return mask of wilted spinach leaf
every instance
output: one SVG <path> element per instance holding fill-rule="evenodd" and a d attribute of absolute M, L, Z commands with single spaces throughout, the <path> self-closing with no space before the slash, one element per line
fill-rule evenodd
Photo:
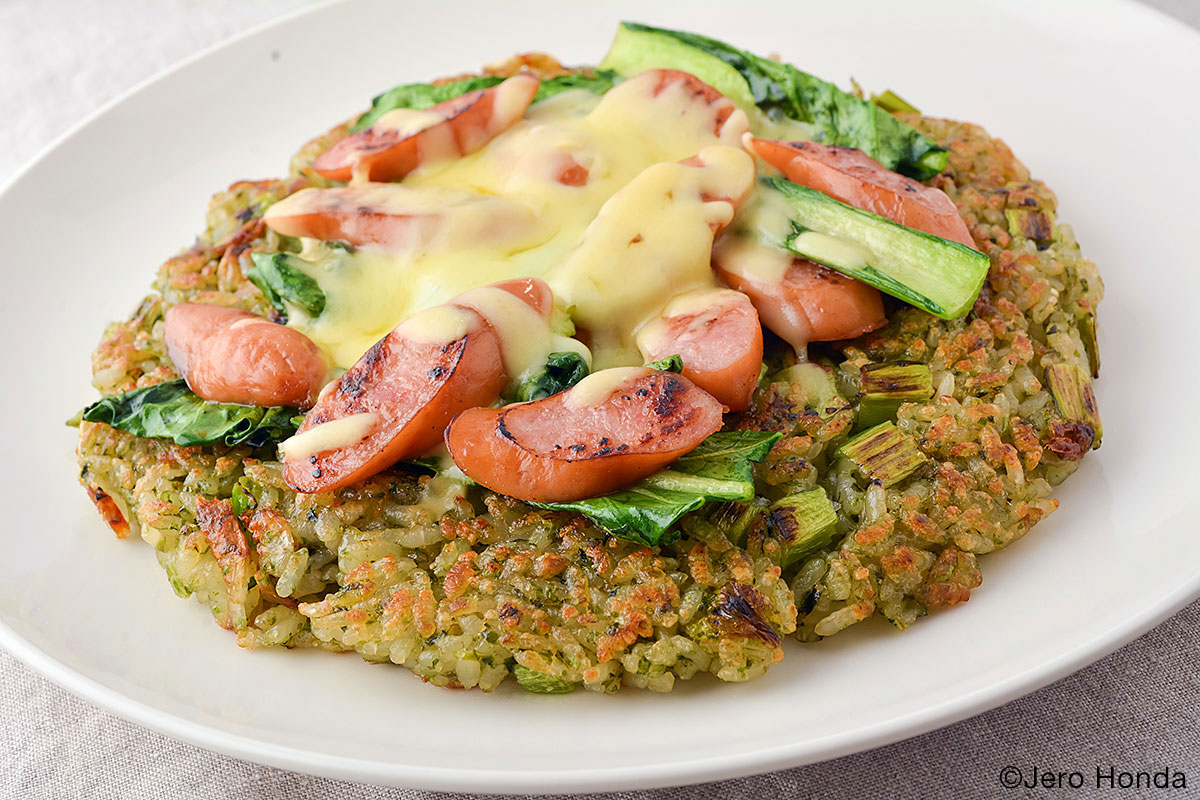
<path fill-rule="evenodd" d="M 311 317 L 318 317 L 325 309 L 326 297 L 316 280 L 303 271 L 298 264 L 303 262 L 295 256 L 287 253 L 255 253 L 251 255 L 255 266 L 246 271 L 246 277 L 260 289 L 276 311 L 286 318 L 287 310 L 283 303 L 284 299 L 303 309 Z"/>
<path fill-rule="evenodd" d="M 231 446 L 240 445 L 258 447 L 290 437 L 304 418 L 298 409 L 287 407 L 261 407 L 208 402 L 191 392 L 184 380 L 180 379 L 104 397 L 84 409 L 81 419 L 91 422 L 100 422 L 141 437 L 171 439 L 181 446 L 205 445 L 221 443 Z"/>
<path fill-rule="evenodd" d="M 516 390 L 517 401 L 539 400 L 564 391 L 582 380 L 589 372 L 588 364 L 581 354 L 569 351 L 550 353 L 543 371 L 522 383 Z"/>

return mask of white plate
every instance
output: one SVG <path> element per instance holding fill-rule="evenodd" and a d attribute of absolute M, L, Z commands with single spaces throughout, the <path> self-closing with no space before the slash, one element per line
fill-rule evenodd
<path fill-rule="evenodd" d="M 581 791 L 686 783 L 773 769 L 861 750 L 943 725 L 1016 697 L 1090 662 L 1161 620 L 1200 592 L 1196 353 L 1200 348 L 1193 312 L 1200 289 L 1194 243 L 1198 212 L 1200 105 L 1180 91 L 1200 73 L 1200 37 L 1138 6 L 1116 2 L 963 4 L 957 2 L 834 4 L 565 4 L 546 2 L 405 5 L 381 2 L 324 7 L 211 50 L 117 102 L 66 137 L 15 180 L 0 197 L 4 273 L 0 320 L 10 384 L 2 398 L 5 580 L 0 588 L 0 641 L 24 661 L 78 694 L 148 727 L 231 755 L 314 773 L 390 784 L 477 791 Z M 928 112 L 983 122 L 1059 193 L 1061 211 L 1107 279 L 1099 401 L 1106 424 L 1104 445 L 1061 490 L 1062 509 L 1011 550 L 984 558 L 985 583 L 967 606 L 923 620 L 903 635 L 870 623 L 815 646 L 791 646 L 783 664 L 747 686 L 697 679 L 664 696 L 629 690 L 609 698 L 580 691 L 567 697 L 437 691 L 399 669 L 367 666 L 352 655 L 241 651 L 198 604 L 177 600 L 145 544 L 113 541 L 76 484 L 71 432 L 61 422 L 88 400 L 88 356 L 106 321 L 123 316 L 144 292 L 159 261 L 192 239 L 208 194 L 235 179 L 279 174 L 295 147 L 394 83 L 456 73 L 520 50 L 545 49 L 571 62 L 593 62 L 603 54 L 616 20 L 625 17 L 707 32 L 759 52 L 778 52 L 821 76 L 897 90 Z"/>

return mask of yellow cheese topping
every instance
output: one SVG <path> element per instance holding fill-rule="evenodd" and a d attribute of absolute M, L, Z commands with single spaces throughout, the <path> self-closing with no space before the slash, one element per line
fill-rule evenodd
<path fill-rule="evenodd" d="M 661 315 L 647 322 L 637 331 L 636 340 L 637 345 L 644 358 L 648 360 L 668 342 L 672 341 L 674 337 L 670 323 L 671 318 L 689 315 L 701 315 L 707 312 L 714 318 L 719 308 L 737 301 L 742 296 L 740 292 L 725 288 L 706 288 L 684 293 L 674 298 L 661 310 Z"/>
<path fill-rule="evenodd" d="M 570 406 L 581 409 L 598 406 L 615 393 L 628 386 L 650 371 L 643 367 L 618 367 L 603 370 L 590 374 L 566 392 L 564 399 Z"/>
<path fill-rule="evenodd" d="M 376 413 L 364 412 L 347 416 L 316 425 L 281 442 L 278 447 L 281 456 L 291 460 L 304 460 L 314 455 L 332 450 L 345 448 L 356 444 L 368 436 L 379 422 L 379 417 Z"/>
<path fill-rule="evenodd" d="M 466 291 L 454 299 L 454 303 L 472 308 L 487 320 L 497 332 L 510 388 L 541 371 L 549 354 L 556 352 L 574 352 L 580 354 L 590 366 L 591 354 L 583 343 L 571 338 L 554 334 L 547 319 L 518 297 L 502 289 L 486 286 Z M 410 322 L 429 312 L 422 312 L 403 324 L 408 327 Z"/>
<path fill-rule="evenodd" d="M 312 338 L 339 367 L 347 368 L 400 322 L 472 288 L 515 277 L 543 277 L 573 310 L 581 339 L 590 345 L 596 368 L 642 363 L 634 341 L 635 331 L 678 293 L 716 286 L 710 267 L 711 229 L 728 222 L 733 208 L 725 198 L 740 198 L 753 183 L 753 160 L 737 146 L 749 123 L 738 110 L 718 130 L 708 106 L 681 83 L 662 86 L 654 74 L 627 80 L 599 99 L 584 90 L 567 91 L 530 107 L 524 118 L 480 149 L 465 156 L 426 161 L 397 185 L 356 181 L 343 189 L 299 193 L 268 210 L 268 221 L 340 200 L 364 211 L 413 216 L 412 226 L 385 246 L 363 246 L 348 254 L 308 240 L 302 257 L 317 263 L 309 270 L 327 296 L 326 308 L 317 319 L 294 313 L 288 323 Z M 580 344 L 545 338 L 507 300 L 488 301 L 514 330 L 522 330 L 532 341 L 505 343 L 510 375 L 527 372 L 547 347 L 587 352 Z M 386 123 L 408 131 L 431 121 L 420 113 L 393 114 Z M 586 184 L 568 186 L 558 179 L 568 167 L 587 170 Z M 700 165 L 676 163 L 700 154 Z"/>

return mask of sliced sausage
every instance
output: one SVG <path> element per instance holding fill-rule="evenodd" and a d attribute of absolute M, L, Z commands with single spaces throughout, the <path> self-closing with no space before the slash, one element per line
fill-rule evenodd
<path fill-rule="evenodd" d="M 193 392 L 206 400 L 260 406 L 295 406 L 305 408 L 312 405 L 325 380 L 329 366 L 318 347 L 302 333 L 246 311 L 207 304 L 185 303 L 170 308 L 166 313 L 164 334 L 170 358 Z"/>
<path fill-rule="evenodd" d="M 327 179 L 348 182 L 356 173 L 370 181 L 397 181 L 423 163 L 434 159 L 458 157 L 475 151 L 519 120 L 537 92 L 540 82 L 532 75 L 518 74 L 491 88 L 470 92 L 423 110 L 400 109 L 386 114 L 367 129 L 350 135 L 339 141 L 315 159 L 313 169 Z"/>
<path fill-rule="evenodd" d="M 356 246 L 371 246 L 390 251 L 421 251 L 434 247 L 468 243 L 503 242 L 524 236 L 534 228 L 536 219 L 527 205 L 512 199 L 438 187 L 414 187 L 387 184 L 319 189 L 303 189 L 271 206 L 263 216 L 264 223 L 282 235 L 344 242 Z"/>
<path fill-rule="evenodd" d="M 646 361 L 657 361 L 678 353 L 682 360 L 684 376 L 715 397 L 732 411 L 742 411 L 748 408 L 762 365 L 763 343 L 758 314 L 747 296 L 737 291 L 726 289 L 693 291 L 676 298 L 665 308 L 662 316 L 644 325 L 637 334 L 637 344 Z"/>
<path fill-rule="evenodd" d="M 746 137 L 752 152 L 782 172 L 787 179 L 822 192 L 842 202 L 871 212 L 903 225 L 975 248 L 975 243 L 955 204 L 945 193 L 887 169 L 858 149 L 824 145 L 813 142 L 786 142 Z"/>
<path fill-rule="evenodd" d="M 800 352 L 811 341 L 828 341 L 852 338 L 884 326 L 886 319 L 881 294 L 873 287 L 769 245 L 748 238 L 732 237 L 721 241 L 713 251 L 713 265 L 719 278 L 724 284 L 745 294 L 753 303 L 763 324 Z"/>
<path fill-rule="evenodd" d="M 491 490 L 532 502 L 566 501 L 602 495 L 627 486 L 684 455 L 722 427 L 722 404 L 681 375 L 637 367 L 598 371 L 566 392 L 541 400 L 507 406 L 503 409 L 475 408 L 461 413 L 446 430 L 445 441 L 454 461 L 465 474 Z"/>
<path fill-rule="evenodd" d="M 308 493 L 327 491 L 365 479 L 402 459 L 423 454 L 439 444 L 448 421 L 464 409 L 493 403 L 506 382 L 498 336 L 476 311 L 444 304 L 412 316 L 377 343 L 320 398 L 295 435 L 280 446 L 286 482 L 298 491 Z"/>

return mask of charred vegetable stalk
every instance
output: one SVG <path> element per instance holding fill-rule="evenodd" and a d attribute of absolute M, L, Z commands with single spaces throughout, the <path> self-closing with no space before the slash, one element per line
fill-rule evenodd
<path fill-rule="evenodd" d="M 1087 426 L 1093 433 L 1092 450 L 1100 446 L 1102 434 L 1102 427 L 1091 379 L 1079 365 L 1062 363 L 1048 366 L 1045 370 L 1045 377 L 1058 411 L 1065 418 L 1075 423 Z"/>
<path fill-rule="evenodd" d="M 1040 247 L 1046 247 L 1054 238 L 1054 227 L 1051 218 L 1047 213 L 1035 208 L 1008 208 L 1005 212 L 1008 227 L 1010 234 L 1023 236 L 1033 241 Z"/>
<path fill-rule="evenodd" d="M 870 99 L 875 105 L 891 113 L 920 113 L 918 109 L 899 96 L 889 89 L 879 94 L 873 94 Z"/>
<path fill-rule="evenodd" d="M 1100 359 L 1095 312 L 1091 311 L 1081 320 L 1079 330 L 1087 355 L 1091 374 L 1093 378 L 1099 377 Z"/>
<path fill-rule="evenodd" d="M 781 548 L 779 562 L 781 567 L 786 568 L 807 556 L 828 548 L 836 531 L 838 516 L 824 490 L 820 487 L 811 490 L 789 495 L 772 504 L 765 517 L 768 532 L 779 540 Z"/>
<path fill-rule="evenodd" d="M 860 381 L 861 391 L 858 422 L 859 426 L 865 428 L 895 418 L 898 408 L 902 403 L 929 399 L 934 393 L 931 374 L 927 364 L 900 362 L 865 365 L 860 370 Z"/>
<path fill-rule="evenodd" d="M 841 456 L 849 459 L 868 480 L 877 481 L 884 487 L 890 486 L 902 480 L 926 464 L 928 460 L 912 438 L 902 432 L 891 422 L 884 422 L 854 437 L 841 446 L 837 452 Z"/>
<path fill-rule="evenodd" d="M 803 389 L 805 406 L 822 418 L 827 418 L 849 407 L 848 403 L 838 391 L 832 368 L 813 363 L 800 363 L 792 366 L 784 370 L 772 379 L 799 386 Z"/>
<path fill-rule="evenodd" d="M 962 244 L 901 225 L 871 212 L 842 203 L 826 194 L 778 177 L 761 177 L 758 184 L 769 200 L 785 211 L 791 230 L 772 232 L 783 237 L 778 246 L 849 276 L 941 318 L 951 320 L 967 315 L 977 298 L 991 263 L 987 255 Z"/>

